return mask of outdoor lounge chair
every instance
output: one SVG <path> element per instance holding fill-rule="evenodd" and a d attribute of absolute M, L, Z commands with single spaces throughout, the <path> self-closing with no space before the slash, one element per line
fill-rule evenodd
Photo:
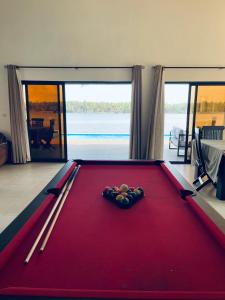
<path fill-rule="evenodd" d="M 184 130 L 180 128 L 176 127 L 172 127 L 174 128 L 170 131 L 169 142 L 169 149 L 177 149 L 177 156 L 183 156 L 185 155 L 180 153 L 180 149 L 181 149 L 185 150 L 186 140 L 186 135 Z"/>

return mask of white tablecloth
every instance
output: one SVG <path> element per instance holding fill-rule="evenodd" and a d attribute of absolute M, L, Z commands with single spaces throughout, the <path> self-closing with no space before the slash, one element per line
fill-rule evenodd
<path fill-rule="evenodd" d="M 219 169 L 220 164 L 222 157 L 225 153 L 225 140 L 207 140 L 203 139 L 201 140 L 203 159 L 204 157 L 206 170 L 209 175 L 213 181 L 214 182 L 218 181 L 217 180 L 217 176 Z"/>

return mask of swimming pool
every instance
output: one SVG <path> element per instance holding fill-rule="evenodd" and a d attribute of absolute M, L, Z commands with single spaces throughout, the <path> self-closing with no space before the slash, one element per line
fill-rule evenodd
<path fill-rule="evenodd" d="M 93 134 L 87 133 L 78 134 L 70 133 L 71 134 L 67 134 L 67 136 L 68 140 L 73 141 L 75 141 L 80 140 L 78 141 L 87 140 L 106 140 L 104 141 L 110 140 L 125 141 L 129 141 L 130 137 L 130 134 L 128 134 L 124 133 L 124 134 L 107 133 L 101 134 L 103 133 L 97 133 Z M 165 134 L 164 136 L 164 140 L 168 140 L 169 138 L 169 134 Z"/>

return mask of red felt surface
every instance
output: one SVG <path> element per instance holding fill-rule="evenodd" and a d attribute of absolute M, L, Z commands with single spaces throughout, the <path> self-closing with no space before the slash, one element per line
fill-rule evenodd
<path fill-rule="evenodd" d="M 114 297 L 138 299 L 225 299 L 225 253 L 223 249 L 210 233 L 187 202 L 183 201 L 161 167 L 152 165 L 134 166 L 118 165 L 114 166 L 92 165 L 83 165 L 80 170 L 52 235 L 45 251 L 42 255 L 35 253 L 28 265 L 23 264 L 24 259 L 38 231 L 39 223 L 33 229 L 17 250 L 17 255 L 13 257 L 1 271 L 0 288 L 0 294 L 39 295 L 77 297 Z M 146 196 L 131 208 L 126 210 L 120 209 L 113 204 L 102 198 L 101 193 L 105 185 L 119 185 L 124 182 L 131 186 L 143 186 Z"/>

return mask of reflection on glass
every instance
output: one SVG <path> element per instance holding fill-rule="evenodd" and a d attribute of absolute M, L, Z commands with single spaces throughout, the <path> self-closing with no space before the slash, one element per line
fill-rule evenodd
<path fill-rule="evenodd" d="M 196 114 L 196 127 L 209 126 L 220 126 L 225 124 L 225 86 L 199 86 L 198 89 L 197 101 Z"/>
<path fill-rule="evenodd" d="M 62 155 L 62 150 L 60 114 L 58 102 L 58 85 L 35 85 L 29 84 L 27 87 L 28 113 L 29 119 L 28 124 L 30 145 L 31 155 L 32 160 L 55 160 L 65 158 Z"/>

